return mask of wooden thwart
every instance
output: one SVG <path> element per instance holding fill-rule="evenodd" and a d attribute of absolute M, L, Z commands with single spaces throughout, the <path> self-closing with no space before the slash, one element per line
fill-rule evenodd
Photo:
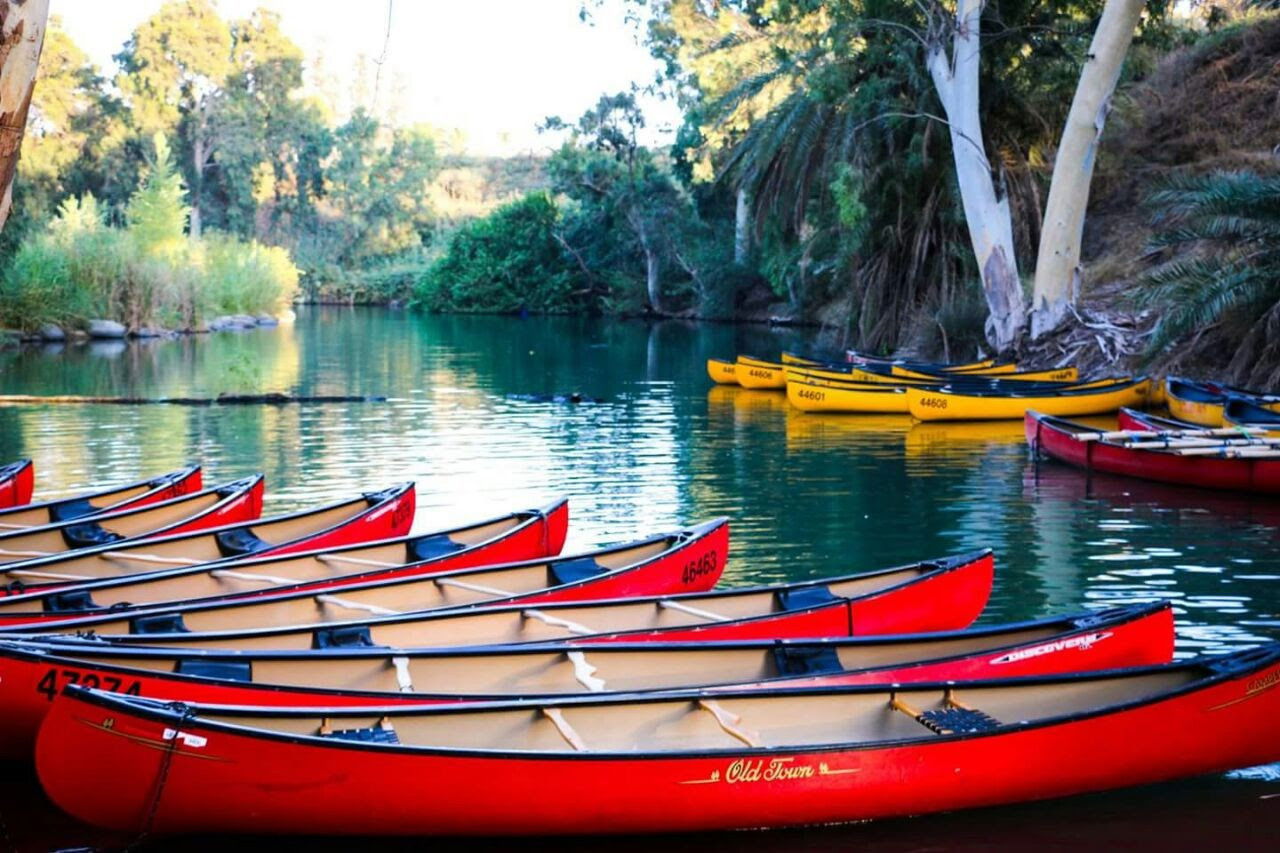
<path fill-rule="evenodd" d="M 534 609 L 526 609 L 522 611 L 522 616 L 540 621 L 551 626 L 564 628 L 572 633 L 580 635 L 588 635 L 598 633 L 594 630 L 578 623 L 552 616 L 542 611 Z"/>
<path fill-rule="evenodd" d="M 371 560 L 360 558 L 348 557 L 336 554 L 322 553 L 315 555 L 315 559 L 324 563 L 341 563 L 378 568 L 396 568 L 406 564 Z"/>
<path fill-rule="evenodd" d="M 698 707 L 712 714 L 721 728 L 728 734 L 751 747 L 761 747 L 760 736 L 757 732 L 741 727 L 741 717 L 727 710 L 713 700 L 702 699 L 697 702 Z"/>
<path fill-rule="evenodd" d="M 504 597 L 508 597 L 516 594 L 516 593 L 498 588 L 471 583 L 455 579 L 445 578 L 436 578 L 432 580 L 439 586 L 450 586 L 475 592 Z"/>
<path fill-rule="evenodd" d="M 94 580 L 94 578 L 82 575 L 57 573 L 26 569 L 15 569 L 6 570 L 9 574 L 50 580 L 83 581 Z"/>
<path fill-rule="evenodd" d="M 564 717 L 559 708 L 541 708 L 541 713 L 552 722 L 563 739 L 577 751 L 587 751 L 585 743 L 577 732 Z"/>
<path fill-rule="evenodd" d="M 164 557 L 142 553 L 133 553 L 125 551 L 104 551 L 100 556 L 113 560 L 145 562 L 168 565 L 197 565 L 206 561 L 190 558 Z"/>
<path fill-rule="evenodd" d="M 1174 430 L 1120 430 L 1076 433 L 1071 436 L 1076 440 L 1084 442 L 1093 441 L 1106 441 L 1128 439 L 1153 439 L 1166 436 L 1180 438 L 1219 437 L 1241 436 L 1242 433 L 1249 435 L 1261 435 L 1266 433 L 1266 429 L 1247 427 L 1233 427 L 1229 428 L 1217 428 Z"/>
<path fill-rule="evenodd" d="M 717 622 L 730 621 L 728 617 L 709 611 L 687 605 L 680 602 L 667 599 L 663 599 L 658 602 L 658 606 L 664 608 L 678 611 L 710 621 Z"/>
<path fill-rule="evenodd" d="M 332 594 L 322 594 L 314 596 L 314 600 L 323 604 L 329 604 L 341 608 L 365 612 L 375 615 L 401 615 L 405 612 L 370 604 L 348 600 Z"/>
<path fill-rule="evenodd" d="M 298 579 L 254 573 L 222 569 L 209 570 L 209 575 L 216 578 L 227 578 L 235 580 L 269 583 L 275 585 L 285 585 L 299 583 Z"/>

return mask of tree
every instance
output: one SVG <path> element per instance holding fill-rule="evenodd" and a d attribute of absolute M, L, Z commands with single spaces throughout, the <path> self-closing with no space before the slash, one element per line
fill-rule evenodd
<path fill-rule="evenodd" d="M 1093 170 L 1103 129 L 1124 61 L 1146 0 L 1108 0 L 1099 22 L 1083 68 L 1058 149 L 1045 214 L 1035 273 L 1031 327 L 1032 338 L 1038 337 L 1057 326 L 1079 294 L 1081 274 L 1079 265 L 1084 224 Z"/>
<path fill-rule="evenodd" d="M 26 0 L 22 2 L 0 0 L 0 230 L 7 221 L 12 203 L 13 183 L 45 35 L 49 0 Z"/>
<path fill-rule="evenodd" d="M 115 82 L 129 106 L 131 120 L 139 135 L 146 138 L 160 131 L 181 140 L 187 150 L 188 178 L 192 190 L 191 231 L 198 237 L 202 228 L 205 173 L 213 158 L 216 143 L 211 118 L 216 99 L 231 70 L 232 32 L 208 0 L 183 0 L 167 3 L 135 30 L 117 58 L 121 71 Z"/>
<path fill-rule="evenodd" d="M 1241 325 L 1244 336 L 1227 369 L 1239 380 L 1270 387 L 1280 383 L 1280 240 L 1280 176 L 1263 176 L 1246 172 L 1219 172 L 1177 179 L 1151 196 L 1149 202 L 1156 210 L 1157 233 L 1150 248 L 1158 252 L 1195 247 L 1201 250 L 1162 264 L 1144 278 L 1136 297 L 1141 304 L 1160 307 L 1162 313 L 1149 343 L 1149 353 L 1154 356 L 1189 333 L 1202 331 L 1229 317 Z"/>
<path fill-rule="evenodd" d="M 157 131 L 153 138 L 154 153 L 142 183 L 130 198 L 128 205 L 129 232 L 146 256 L 173 258 L 181 248 L 190 210 L 187 205 L 184 187 L 173 161 L 167 140 L 162 132 Z"/>

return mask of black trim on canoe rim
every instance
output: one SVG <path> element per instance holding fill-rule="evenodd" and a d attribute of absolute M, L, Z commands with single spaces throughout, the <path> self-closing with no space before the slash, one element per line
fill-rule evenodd
<path fill-rule="evenodd" d="M 338 502 L 277 515 L 174 534 L 132 538 L 21 561 L 0 565 L 0 576 L 11 570 L 26 570 L 66 561 L 75 560 L 128 546 L 145 544 L 150 547 L 177 539 L 203 537 L 287 522 L 332 511 L 343 506 L 364 501 L 367 505 L 362 512 L 331 526 L 307 535 L 308 539 L 325 535 L 358 519 L 381 504 L 397 499 L 415 486 L 413 481 L 394 485 L 378 492 L 367 492 Z M 242 554 L 232 554 L 190 566 L 163 569 L 72 583 L 35 585 L 29 592 L 11 594 L 8 599 L 18 599 L 25 595 L 35 597 L 43 594 L 82 588 L 101 588 L 202 571 L 209 566 L 235 561 L 239 564 L 252 562 L 256 563 L 301 556 L 315 551 L 309 550 L 251 560 Z M 375 543 L 371 541 L 316 550 L 335 553 L 354 547 L 367 547 Z M 267 545 L 272 548 L 287 545 L 286 541 Z M 139 509 L 158 505 L 153 503 Z M 90 519 L 96 522 L 101 516 Z M 228 488 L 235 483 L 218 488 Z"/>
<path fill-rule="evenodd" d="M 1210 428 L 1203 425 L 1189 422 L 1174 418 L 1169 418 L 1126 407 L 1122 407 L 1119 411 L 1129 417 L 1147 424 L 1150 431 L 1158 432 L 1179 431 L 1202 431 Z"/>
<path fill-rule="evenodd" d="M 1253 390 L 1217 383 L 1204 382 L 1180 377 L 1166 377 L 1166 393 L 1186 402 L 1216 405 L 1223 404 L 1231 397 L 1239 397 L 1256 404 L 1260 401 L 1280 402 L 1280 396 L 1270 395 Z"/>
<path fill-rule="evenodd" d="M 91 593 L 96 590 L 143 583 L 205 572 L 233 561 L 237 571 L 254 569 L 277 562 L 303 558 L 317 554 L 337 554 L 379 546 L 404 544 L 407 551 L 420 541 L 491 524 L 511 518 L 517 519 L 520 527 L 542 521 L 569 501 L 560 497 L 542 509 L 520 510 L 478 522 L 396 538 L 368 541 L 280 554 L 272 554 L 253 559 L 231 556 L 194 565 L 80 583 L 39 587 L 29 592 L 0 598 L 0 605 L 10 602 L 37 602 L 64 592 L 85 590 Z M 85 617 L 126 614 L 131 617 L 160 610 L 193 609 L 206 601 L 227 604 L 231 595 L 244 595 L 245 602 L 289 597 L 284 595 L 297 586 L 315 584 L 318 578 L 261 590 L 265 594 L 252 598 L 240 592 L 194 600 L 196 604 L 188 607 L 181 601 L 123 606 L 97 606 L 80 611 L 59 611 L 70 613 L 82 612 Z M 370 508 L 394 499 L 415 485 L 409 481 L 378 493 L 367 493 L 358 498 L 323 507 L 257 521 L 198 531 L 181 536 L 214 534 L 233 528 L 258 526 L 265 522 L 279 521 L 331 510 L 336 507 L 363 499 L 367 501 L 377 499 Z M 474 546 L 466 546 L 450 554 L 406 562 L 401 566 L 389 568 L 376 568 L 341 576 L 348 583 L 356 583 L 360 578 L 433 562 L 490 542 L 486 540 Z M 79 558 L 101 550 L 118 549 L 122 543 L 114 543 L 103 548 L 78 550 L 72 557 Z M 11 564 L 14 569 L 25 569 L 53 558 L 41 558 L 21 564 Z M 474 572 L 499 566 L 483 565 L 455 571 Z M 382 583 L 392 583 L 419 578 L 390 578 Z M 552 557 L 522 562 L 539 563 L 563 558 Z M 48 611 L 34 611 L 33 618 L 48 615 Z M 517 532 L 518 528 L 502 533 L 503 539 Z M 349 521 L 312 535 L 319 536 Z M 2 614 L 7 618 L 17 618 L 24 614 Z M 325 591 L 319 588 L 307 591 L 313 595 Z M 144 542 L 149 546 L 164 539 L 155 539 Z M 9 567 L 4 564 L 0 564 L 0 574 Z M 454 572 L 444 572 L 439 577 L 449 577 Z M 519 563 L 501 564 L 507 569 Z M 7 629 L 0 624 L 0 637 Z"/>
<path fill-rule="evenodd" d="M 1067 383 L 1067 387 L 1039 387 L 1039 383 L 1018 383 L 1018 387 L 1010 388 L 997 388 L 989 390 L 971 389 L 967 386 L 955 387 L 949 384 L 943 387 L 918 389 L 928 393 L 951 394 L 972 397 L 995 397 L 1017 399 L 1031 397 L 1051 397 L 1097 395 L 1108 393 L 1136 386 L 1148 380 L 1147 376 L 1139 376 L 1128 379 L 1118 379 L 1105 385 L 1099 385 L 1081 388 L 1079 383 Z M 1021 385 L 1034 385 L 1024 389 Z"/>
<path fill-rule="evenodd" d="M 735 366 L 737 361 L 733 360 L 714 357 L 708 357 L 707 361 L 710 362 L 730 366 Z"/>
<path fill-rule="evenodd" d="M 947 662 L 979 655 L 997 655 L 1029 645 L 1045 645 L 1090 629 L 1104 630 L 1145 618 L 1172 608 L 1168 599 L 1154 602 L 951 631 L 825 639 L 797 638 L 766 640 L 738 640 L 588 644 L 561 641 L 520 644 L 447 647 L 343 647 L 318 650 L 231 650 L 170 648 L 96 643 L 87 640 L 44 638 L 37 640 L 0 638 L 0 659 L 6 656 L 33 662 L 45 662 L 70 668 L 87 666 L 116 673 L 195 683 L 213 682 L 251 687 L 274 693 L 304 692 L 317 695 L 386 696 L 388 691 L 288 684 L 231 679 L 177 671 L 151 670 L 114 662 L 119 657 L 216 663 L 244 663 L 252 666 L 253 661 L 346 660 L 385 660 L 390 656 L 414 658 L 467 658 L 580 653 L 606 657 L 612 653 L 644 652 L 771 651 L 778 649 L 857 649 L 899 644 L 940 642 L 1054 628 L 1055 632 L 1033 641 L 1024 641 L 951 655 L 821 672 L 771 675 L 757 679 L 761 683 Z M 459 693 L 414 690 L 411 695 L 425 699 L 463 697 L 469 702 L 513 700 L 509 694 Z M 621 691 L 627 693 L 672 692 L 693 687 Z M 743 683 L 741 679 L 729 682 L 709 682 L 698 687 L 715 688 Z"/>
<path fill-rule="evenodd" d="M 15 477 L 25 469 L 32 465 L 32 460 L 28 458 L 23 458 L 0 466 L 0 482 Z M 30 504 L 19 505 L 23 508 L 29 507 Z M 7 510 L 12 508 L 5 508 Z"/>
<path fill-rule="evenodd" d="M 134 496 L 131 500 L 137 500 L 149 492 L 183 481 L 201 469 L 201 464 L 195 463 L 170 472 L 132 482 L 80 493 L 61 498 L 25 504 L 0 510 L 0 523 L 9 513 L 28 512 L 34 510 L 48 509 L 51 514 L 49 524 L 83 517 L 90 514 L 102 514 L 110 511 L 119 500 L 108 506 L 99 508 L 90 506 L 89 502 L 115 493 L 129 491 L 146 487 L 146 491 Z M 84 512 L 69 515 L 66 510 L 84 508 Z M 4 469 L 0 469 L 0 482 L 6 477 Z"/>
<path fill-rule="evenodd" d="M 180 631 L 100 636 L 92 632 L 92 623 L 116 621 L 125 618 L 201 610 L 231 604 L 225 601 L 182 607 L 157 607 L 143 611 L 94 613 L 88 618 L 38 625 L 15 626 L 0 633 L 0 639 L 23 639 L 52 636 L 128 645 L 131 638 L 144 637 L 149 644 L 162 644 L 167 640 L 185 643 L 201 639 L 229 640 L 287 634 L 311 634 L 337 627 L 375 626 L 485 614 L 521 613 L 532 606 L 543 612 L 591 606 L 629 605 L 671 601 L 703 600 L 748 594 L 766 594 L 776 596 L 780 591 L 793 592 L 916 569 L 920 574 L 879 590 L 851 597 L 834 597 L 785 610 L 776 610 L 733 621 L 743 623 L 777 618 L 781 613 L 802 614 L 839 603 L 851 623 L 853 602 L 884 595 L 941 575 L 966 569 L 994 554 L 991 548 L 985 548 L 962 554 L 863 572 L 785 584 L 761 585 L 675 594 L 628 597 L 624 599 L 593 599 L 525 604 L 464 605 L 456 608 L 408 612 L 390 616 L 309 624 L 201 632 Z M 598 636 L 623 637 L 629 634 L 648 634 L 655 629 L 646 627 L 619 631 L 601 631 Z M 83 625 L 90 629 L 88 633 L 57 633 L 64 627 L 75 628 Z M 301 597 L 317 594 L 325 590 L 311 590 L 293 595 Z M 514 647 L 545 641 L 507 644 Z M 490 567 L 508 569 L 516 563 Z M 547 563 L 551 560 L 534 560 L 527 563 Z M 448 572 L 426 577 L 448 577 Z M 716 524 L 725 520 L 718 519 L 708 524 Z M 630 543 L 622 547 L 634 547 L 637 543 Z"/>
<path fill-rule="evenodd" d="M 581 696 L 532 701 L 321 708 L 285 708 L 233 705 L 209 705 L 126 696 L 70 684 L 63 687 L 63 694 L 107 709 L 128 709 L 129 713 L 184 729 L 202 729 L 292 744 L 415 754 L 508 760 L 653 760 L 740 757 L 775 754 L 813 754 L 843 751 L 860 751 L 984 738 L 1072 723 L 1121 712 L 1199 692 L 1226 681 L 1244 678 L 1280 660 L 1280 641 L 1238 652 L 1204 656 L 1166 664 L 1060 675 L 983 680 L 781 688 L 766 691 L 693 689 L 663 692 L 627 693 L 605 697 Z M 1203 674 L 1186 684 L 1135 699 L 1038 720 L 1008 722 L 980 732 L 931 734 L 885 740 L 755 747 L 731 747 L 721 750 L 673 750 L 660 752 L 508 750 L 375 743 L 309 735 L 288 734 L 255 727 L 210 720 L 199 715 L 202 710 L 226 717 L 326 717 L 330 719 L 464 714 L 481 712 L 679 702 L 683 700 L 786 697 L 946 690 L 960 686 L 970 689 L 1066 684 L 1156 675 L 1181 670 L 1202 670 Z"/>
<path fill-rule="evenodd" d="M 117 605 L 83 610 L 83 616 L 67 619 L 51 620 L 42 626 L 36 621 L 49 614 L 43 611 L 31 615 L 33 622 L 0 627 L 0 632 L 31 634 L 52 628 L 56 631 L 99 622 L 131 619 L 158 614 L 178 614 L 208 609 L 267 604 L 319 595 L 414 583 L 432 582 L 461 576 L 480 577 L 492 572 L 508 571 L 526 566 L 547 566 L 549 575 L 553 574 L 553 565 L 664 542 L 668 545 L 659 553 L 619 569 L 611 569 L 566 583 L 552 584 L 508 597 L 445 608 L 433 608 L 419 613 L 463 613 L 476 609 L 490 610 L 492 605 L 550 590 L 558 591 L 576 588 L 608 577 L 636 571 L 728 523 L 728 517 L 722 517 L 690 527 L 566 556 L 553 556 L 506 563 L 490 564 L 420 575 L 409 574 L 365 583 L 346 582 L 327 587 L 315 587 L 316 580 L 299 581 L 308 589 L 291 591 L 292 586 L 276 588 L 265 594 L 254 593 L 203 599 L 188 603 L 183 601 L 147 603 L 125 607 Z M 236 568 L 261 566 L 265 562 L 303 557 L 305 552 L 268 557 L 258 562 L 245 561 L 236 564 Z M 67 590 L 57 588 L 47 591 L 49 595 L 80 588 L 73 587 Z M 412 568 L 419 563 L 408 563 L 395 569 Z M 19 618 L 25 614 L 7 614 L 7 618 Z M 371 573 L 383 573 L 387 569 L 376 569 Z M 88 592 L 102 587 L 85 587 Z M 206 569 L 204 565 L 194 568 L 198 571 Z"/>

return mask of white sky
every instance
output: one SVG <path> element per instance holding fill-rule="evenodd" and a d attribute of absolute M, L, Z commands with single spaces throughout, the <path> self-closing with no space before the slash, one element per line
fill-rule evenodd
<path fill-rule="evenodd" d="M 592 13 L 593 25 L 579 21 L 580 0 L 394 0 L 392 31 L 380 89 L 380 101 L 397 81 L 403 86 L 401 123 L 424 122 L 465 132 L 467 149 L 484 154 L 548 149 L 554 140 L 537 136 L 534 126 L 550 114 L 574 120 L 602 94 L 624 90 L 633 82 L 650 83 L 658 66 L 624 21 L 622 0 L 608 0 Z M 245 18 L 254 8 L 265 7 L 280 13 L 282 29 L 311 57 L 322 53 L 327 73 L 342 81 L 355 78 L 356 56 L 379 56 L 386 31 L 387 0 L 219 0 L 215 4 L 224 19 Z M 113 68 L 112 59 L 136 25 L 163 5 L 163 0 L 51 0 L 51 13 L 60 15 L 69 34 L 103 70 Z M 645 100 L 650 142 L 668 142 L 680 119 L 672 102 Z"/>

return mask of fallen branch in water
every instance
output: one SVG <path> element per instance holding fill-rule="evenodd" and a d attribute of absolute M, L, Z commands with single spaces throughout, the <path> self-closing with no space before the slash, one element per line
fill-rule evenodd
<path fill-rule="evenodd" d="M 0 395 L 0 405 L 87 404 L 123 405 L 173 405 L 196 406 L 229 405 L 272 405 L 314 403 L 386 402 L 386 396 L 358 396 L 336 395 L 298 396 L 276 392 L 263 394 L 222 394 L 215 397 L 173 397 L 151 398 L 59 395 L 48 396 L 34 395 Z"/>

